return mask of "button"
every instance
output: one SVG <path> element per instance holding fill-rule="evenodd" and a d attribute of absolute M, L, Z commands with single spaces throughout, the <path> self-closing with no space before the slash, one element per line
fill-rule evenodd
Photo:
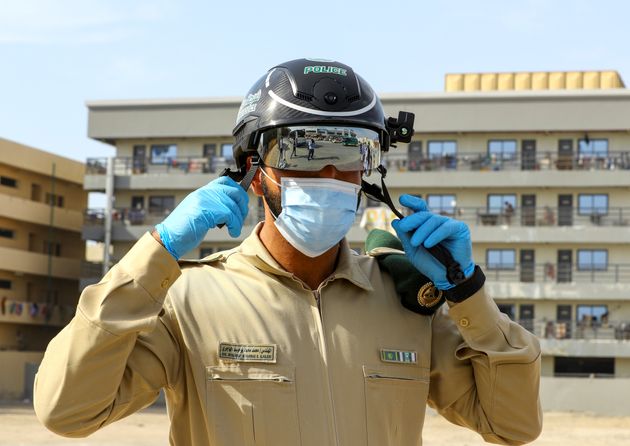
<path fill-rule="evenodd" d="M 165 279 L 161 282 L 161 286 L 163 289 L 168 287 L 169 283 L 169 279 Z"/>
<path fill-rule="evenodd" d="M 461 318 L 459 321 L 459 325 L 462 327 L 468 327 L 470 324 L 469 320 L 466 318 Z"/>

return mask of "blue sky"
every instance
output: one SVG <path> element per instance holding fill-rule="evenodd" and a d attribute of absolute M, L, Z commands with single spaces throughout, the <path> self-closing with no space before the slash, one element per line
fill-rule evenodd
<path fill-rule="evenodd" d="M 445 73 L 455 72 L 616 69 L 630 85 L 630 32 L 626 21 L 630 15 L 630 2 L 623 0 L 531 0 L 371 1 L 277 1 L 95 0 L 0 0 L 0 136 L 82 161 L 88 157 L 114 155 L 114 148 L 88 139 L 86 100 L 231 96 L 241 96 L 272 64 L 300 57 L 334 58 L 351 66 L 382 93 L 441 91 Z"/>

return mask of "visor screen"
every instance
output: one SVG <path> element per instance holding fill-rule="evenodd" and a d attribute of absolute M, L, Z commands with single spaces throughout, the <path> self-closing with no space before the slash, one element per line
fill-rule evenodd
<path fill-rule="evenodd" d="M 276 128 L 263 132 L 260 139 L 258 150 L 264 164 L 270 167 L 287 170 L 304 171 L 318 171 L 330 164 L 341 171 L 364 171 L 365 175 L 369 175 L 371 171 L 379 166 L 381 153 L 379 133 L 372 130 L 356 127 L 328 126 L 293 126 Z"/>

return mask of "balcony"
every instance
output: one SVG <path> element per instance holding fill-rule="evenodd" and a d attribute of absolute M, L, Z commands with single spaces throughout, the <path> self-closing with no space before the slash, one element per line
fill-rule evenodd
<path fill-rule="evenodd" d="M 515 321 L 520 325 L 537 336 L 540 342 L 541 349 L 544 356 L 581 357 L 630 358 L 630 321 L 620 320 L 616 321 L 562 320 L 544 320 L 522 319 Z"/>
<path fill-rule="evenodd" d="M 426 156 L 413 156 L 407 153 L 401 153 L 394 150 L 385 154 L 383 164 L 388 170 L 408 172 L 419 171 L 508 171 L 523 170 L 529 171 L 548 170 L 580 170 L 584 171 L 597 170 L 630 170 L 630 151 L 622 151 L 610 152 L 603 156 L 599 156 L 580 154 L 560 154 L 556 151 L 537 152 L 535 155 L 523 156 L 519 153 L 490 154 L 486 151 L 482 152 L 462 152 L 451 155 L 424 157 Z"/>
<path fill-rule="evenodd" d="M 547 207 L 537 208 L 517 208 L 511 213 L 499 212 L 485 208 L 457 207 L 441 214 L 466 222 L 472 229 L 474 242 L 482 243 L 503 242 L 509 240 L 522 243 L 547 242 L 565 242 L 574 243 L 576 238 L 575 228 L 580 230 L 580 237 L 594 242 L 606 244 L 617 243 L 627 230 L 630 223 L 630 208 L 608 208 L 607 212 L 590 215 L 584 215 L 576 209 L 568 209 Z M 141 234 L 164 219 L 171 211 L 149 212 L 143 209 L 115 208 L 113 212 L 113 232 L 120 234 L 124 230 L 130 230 L 135 233 Z M 101 207 L 84 210 L 82 234 L 83 239 L 102 241 L 104 234 L 103 230 L 105 210 Z M 257 204 L 253 204 L 243 226 L 251 226 L 264 219 L 264 214 Z M 362 242 L 366 233 L 359 231 L 351 233 L 357 237 L 348 240 L 352 242 Z M 361 211 L 357 216 L 356 225 L 362 219 Z M 124 240 L 135 240 L 124 236 Z M 608 228 L 603 232 L 602 227 Z"/>
<path fill-rule="evenodd" d="M 577 321 L 549 321 L 545 320 L 537 321 L 530 319 L 516 321 L 522 326 L 542 339 L 555 340 L 573 340 L 630 341 L 630 321 L 591 321 L 587 320 Z"/>
<path fill-rule="evenodd" d="M 559 264 L 548 262 L 543 264 L 517 264 L 512 268 L 503 268 L 489 267 L 485 264 L 479 263 L 488 281 L 501 282 L 514 282 L 543 284 L 547 283 L 564 284 L 630 284 L 630 264 L 608 264 L 601 268 L 593 268 L 585 269 L 575 264 Z"/>
<path fill-rule="evenodd" d="M 0 323 L 9 323 L 35 325 L 58 326 L 65 326 L 71 320 L 75 313 L 76 308 L 72 306 L 63 306 L 50 304 L 43 302 L 31 302 L 4 298 L 1 303 L 4 310 L 0 314 Z"/>
<path fill-rule="evenodd" d="M 575 208 L 561 208 L 545 206 L 546 207 L 517 207 L 509 211 L 490 209 L 486 207 L 456 207 L 439 213 L 465 222 L 471 226 L 498 226 L 521 227 L 553 227 L 580 226 L 599 227 L 604 226 L 611 227 L 630 226 L 630 208 L 620 207 L 612 207 L 588 213 L 583 212 Z"/>
<path fill-rule="evenodd" d="M 0 216 L 25 222 L 41 225 L 48 225 L 50 220 L 50 205 L 43 203 L 12 196 L 6 195 L 0 195 Z M 54 209 L 54 227 L 66 230 L 79 232 L 81 229 L 81 212 L 79 211 L 56 207 Z"/>
<path fill-rule="evenodd" d="M 166 163 L 152 163 L 150 158 L 119 157 L 115 157 L 113 163 L 113 175 L 120 176 L 150 174 L 179 174 L 183 173 L 188 174 L 198 174 L 219 173 L 225 168 L 234 166 L 234 161 L 230 158 L 216 156 L 210 157 L 183 157 L 169 158 Z M 86 164 L 86 175 L 105 175 L 107 167 L 107 158 L 88 158 Z"/>
<path fill-rule="evenodd" d="M 397 153 L 393 150 L 385 155 L 383 163 L 388 169 L 387 183 L 390 189 L 429 188 L 433 190 L 439 189 L 470 188 L 523 188 L 556 187 L 560 188 L 611 187 L 630 186 L 630 176 L 627 171 L 630 167 L 630 152 L 610 152 L 604 157 L 587 157 L 579 155 L 560 155 L 556 152 L 539 152 L 534 156 L 522 158 L 520 154 L 511 154 L 511 156 L 489 156 L 487 152 L 464 152 L 450 156 L 413 158 L 406 153 Z"/>
<path fill-rule="evenodd" d="M 383 164 L 388 170 L 409 172 L 420 171 L 453 171 L 557 170 L 630 170 L 630 151 L 612 151 L 605 155 L 600 156 L 580 154 L 566 155 L 553 151 L 538 152 L 534 155 L 523 156 L 519 153 L 490 154 L 486 151 L 480 152 L 462 152 L 452 155 L 421 157 L 399 152 L 394 149 L 384 155 Z M 115 157 L 113 165 L 114 175 L 130 175 L 163 173 L 182 174 L 197 174 L 220 173 L 225 167 L 234 166 L 231 158 L 215 156 L 213 157 L 184 157 L 170 158 L 167 163 L 152 163 L 149 158 Z M 86 175 L 106 175 L 107 158 L 87 158 Z"/>
<path fill-rule="evenodd" d="M 48 275 L 48 269 L 49 255 L 9 248 L 0 247 L 0 269 L 29 274 L 44 276 Z M 80 272 L 80 266 L 81 260 L 73 258 L 59 257 L 54 256 L 50 259 L 51 263 L 50 273 L 52 277 L 78 280 Z"/>
<path fill-rule="evenodd" d="M 171 158 L 165 163 L 152 163 L 149 158 L 117 157 L 113 160 L 114 187 L 120 189 L 195 189 L 207 183 L 209 179 L 217 176 L 227 167 L 234 167 L 234 161 L 230 158 L 215 156 L 213 157 L 185 157 Z M 86 173 L 83 187 L 88 190 L 105 190 L 105 176 L 107 168 L 107 158 L 88 158 L 86 165 Z M 169 177 L 167 187 L 164 182 L 165 175 Z"/>
<path fill-rule="evenodd" d="M 500 156 L 490 155 L 486 152 L 469 152 L 448 156 L 415 158 L 406 153 L 398 153 L 394 150 L 384 155 L 383 164 L 389 169 L 388 184 L 391 188 L 403 188 L 504 187 L 508 185 L 515 187 L 582 187 L 586 185 L 603 187 L 630 186 L 630 177 L 626 171 L 630 169 L 630 151 L 609 152 L 606 156 L 560 155 L 556 152 L 539 152 L 534 156 L 522 158 L 520 153 Z M 166 163 L 151 163 L 149 158 L 117 157 L 113 160 L 114 185 L 115 189 L 170 189 L 191 190 L 206 184 L 208 180 L 219 175 L 226 166 L 234 165 L 230 158 L 216 157 L 181 157 L 169 159 Z M 84 186 L 85 190 L 104 190 L 107 158 L 87 158 Z M 445 183 L 443 175 L 451 173 L 459 173 Z M 166 188 L 164 176 L 168 176 L 168 183 Z M 480 173 L 493 173 L 490 175 L 480 175 Z M 604 171 L 609 171 L 604 176 L 600 173 Z"/>
<path fill-rule="evenodd" d="M 151 228 L 162 221 L 170 214 L 170 210 L 148 211 L 143 209 L 121 208 L 114 208 L 112 216 L 112 241 L 135 241 Z M 87 240 L 104 241 L 104 227 L 105 209 L 99 208 L 92 208 L 84 211 L 84 225 L 82 231 L 82 239 Z M 243 224 L 244 228 L 240 238 L 234 239 L 228 236 L 227 231 L 209 231 L 204 241 L 215 242 L 232 242 L 243 239 L 249 232 L 248 227 L 252 227 L 264 218 L 264 211 L 254 204 L 250 206 L 248 215 Z"/>

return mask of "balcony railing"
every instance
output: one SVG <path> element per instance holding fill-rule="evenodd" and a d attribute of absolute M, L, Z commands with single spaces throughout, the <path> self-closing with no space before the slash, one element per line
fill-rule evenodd
<path fill-rule="evenodd" d="M 630 264 L 608 264 L 601 267 L 597 266 L 589 268 L 580 265 L 564 263 L 554 263 L 549 262 L 542 264 L 516 264 L 512 266 L 503 266 L 480 264 L 488 281 L 505 282 L 513 282 L 560 283 L 630 283 Z"/>
<path fill-rule="evenodd" d="M 531 170 L 625 170 L 630 169 L 630 151 L 618 151 L 599 156 L 588 154 L 559 154 L 555 151 L 538 152 L 534 155 L 523 155 L 519 153 L 489 154 L 485 152 L 461 152 L 453 155 L 435 156 L 415 156 L 411 154 L 398 152 L 394 149 L 384 156 L 383 164 L 389 171 L 478 171 Z"/>
<path fill-rule="evenodd" d="M 521 319 L 516 321 L 522 326 L 542 339 L 573 340 L 607 340 L 630 341 L 630 321 L 593 321 L 589 320 L 575 321 L 559 321 L 543 320 Z"/>
<path fill-rule="evenodd" d="M 495 209 L 467 207 L 456 207 L 438 213 L 466 222 L 470 225 L 487 226 L 505 225 L 510 226 L 538 226 L 542 227 L 565 226 L 630 226 L 630 208 L 614 207 L 586 212 L 576 208 L 559 208 L 546 206 L 544 207 L 518 207 L 508 211 Z"/>
<path fill-rule="evenodd" d="M 383 166 L 392 171 L 485 171 L 524 170 L 630 170 L 630 151 L 611 151 L 604 155 L 597 156 L 592 154 L 560 154 L 556 151 L 539 151 L 534 155 L 523 155 L 519 153 L 489 154 L 485 152 L 461 152 L 453 155 L 435 156 L 416 156 L 393 149 L 384 155 Z M 115 157 L 113 167 L 115 175 L 125 175 L 167 173 L 203 174 L 220 172 L 226 167 L 233 165 L 231 157 L 212 156 L 208 157 L 178 157 L 152 162 L 151 158 L 125 157 Z M 87 158 L 86 175 L 106 174 L 107 158 Z"/>
<path fill-rule="evenodd" d="M 3 298 L 2 301 L 3 311 L 0 315 L 0 322 L 36 325 L 43 325 L 62 326 L 67 324 L 74 315 L 76 308 L 72 306 L 62 305 L 56 305 L 43 302 L 34 302 Z"/>
<path fill-rule="evenodd" d="M 159 223 L 170 214 L 171 210 L 156 210 L 148 211 L 144 209 L 126 208 L 114 208 L 112 215 L 112 224 L 117 225 L 154 225 Z M 89 225 L 103 225 L 105 216 L 105 209 L 101 208 L 91 208 L 84 211 L 84 224 Z M 264 219 L 264 210 L 256 206 L 250 208 L 248 215 L 245 220 L 244 225 L 253 225 Z"/>
<path fill-rule="evenodd" d="M 456 207 L 439 213 L 465 222 L 470 225 L 483 226 L 492 226 L 503 225 L 519 227 L 590 226 L 630 226 L 630 208 L 608 208 L 607 213 L 582 214 L 579 210 L 547 207 L 535 208 L 515 208 L 513 212 L 504 212 L 485 208 L 463 207 Z M 113 223 L 136 225 L 153 225 L 159 223 L 169 214 L 171 210 L 162 210 L 149 212 L 143 209 L 123 208 L 115 208 L 113 212 Z M 92 208 L 84 211 L 84 225 L 102 225 L 104 222 L 105 208 Z M 250 209 L 245 224 L 253 224 L 264 219 L 264 212 L 256 206 Z M 357 215 L 358 222 L 362 218 L 362 208 Z"/>
<path fill-rule="evenodd" d="M 158 162 L 152 162 L 150 158 L 124 157 L 114 157 L 113 168 L 114 175 L 158 174 L 162 173 L 191 174 L 203 174 L 220 173 L 224 168 L 234 166 L 234 162 L 232 158 L 214 156 L 210 157 L 183 157 L 169 158 L 164 161 Z M 106 174 L 107 166 L 107 158 L 88 158 L 86 164 L 86 175 L 97 175 Z"/>

